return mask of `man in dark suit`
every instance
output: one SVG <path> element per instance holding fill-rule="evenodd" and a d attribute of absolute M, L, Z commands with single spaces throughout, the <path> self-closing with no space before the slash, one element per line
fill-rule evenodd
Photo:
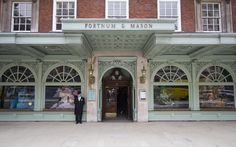
<path fill-rule="evenodd" d="M 76 120 L 76 124 L 81 123 L 82 123 L 83 105 L 84 107 L 85 102 L 85 98 L 81 96 L 81 92 L 80 92 L 76 90 L 75 90 L 73 94 L 74 94 L 74 101 L 75 107 L 74 112 Z"/>

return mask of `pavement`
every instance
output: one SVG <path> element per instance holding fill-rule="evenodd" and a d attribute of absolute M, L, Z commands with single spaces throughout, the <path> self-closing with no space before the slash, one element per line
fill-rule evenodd
<path fill-rule="evenodd" d="M 234 147 L 236 140 L 236 121 L 209 121 L 183 122 L 179 121 L 175 122 L 149 122 L 145 123 L 129 122 L 103 122 L 91 123 L 85 122 L 81 124 L 76 124 L 73 122 L 0 122 L 0 147 Z"/>

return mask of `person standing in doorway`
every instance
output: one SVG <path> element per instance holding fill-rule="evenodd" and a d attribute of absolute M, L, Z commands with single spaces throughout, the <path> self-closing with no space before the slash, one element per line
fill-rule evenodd
<path fill-rule="evenodd" d="M 84 107 L 85 102 L 85 98 L 81 96 L 81 92 L 76 90 L 73 92 L 74 97 L 74 101 L 75 107 L 74 112 L 75 116 L 76 124 L 81 123 L 82 123 L 83 105 Z"/>

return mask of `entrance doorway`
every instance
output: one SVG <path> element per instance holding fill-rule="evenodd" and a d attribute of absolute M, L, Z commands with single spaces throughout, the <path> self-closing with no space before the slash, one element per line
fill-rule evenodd
<path fill-rule="evenodd" d="M 113 68 L 106 72 L 103 78 L 103 88 L 102 113 L 102 117 L 103 121 L 107 121 L 111 120 L 116 121 L 121 121 L 132 120 L 132 78 L 129 73 L 125 70 L 120 68 Z"/>

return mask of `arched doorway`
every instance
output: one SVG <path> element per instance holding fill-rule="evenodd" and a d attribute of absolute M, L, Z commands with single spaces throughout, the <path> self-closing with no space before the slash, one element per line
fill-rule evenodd
<path fill-rule="evenodd" d="M 132 120 L 132 83 L 133 81 L 131 75 L 125 70 L 121 68 L 112 68 L 105 73 L 102 80 L 103 93 L 102 100 L 102 120 Z"/>

